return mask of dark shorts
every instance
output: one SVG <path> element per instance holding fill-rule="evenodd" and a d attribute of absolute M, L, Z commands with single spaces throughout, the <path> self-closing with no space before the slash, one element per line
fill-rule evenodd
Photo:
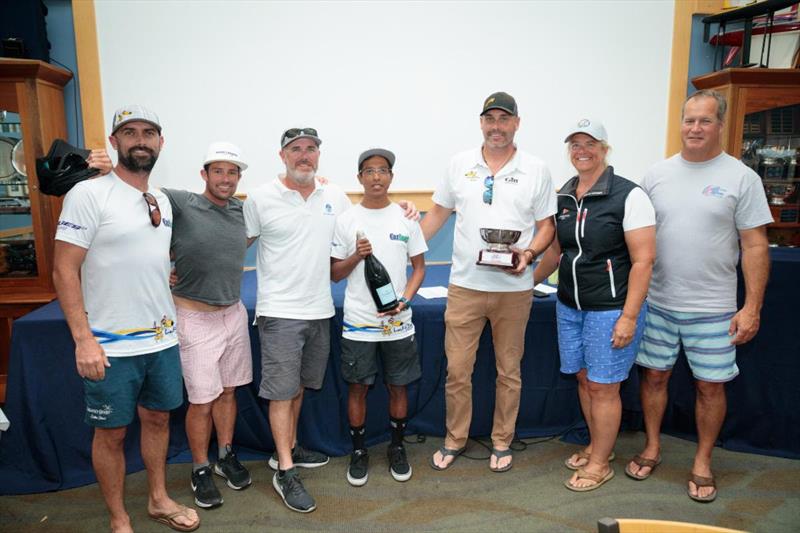
<path fill-rule="evenodd" d="M 183 404 L 183 384 L 178 345 L 157 352 L 133 356 L 115 357 L 108 357 L 111 366 L 105 369 L 105 377 L 101 380 L 95 381 L 83 378 L 86 408 L 85 421 L 88 425 L 104 428 L 115 428 L 129 425 L 133 420 L 137 405 L 156 411 L 169 411 Z"/>
<path fill-rule="evenodd" d="M 257 320 L 261 348 L 262 376 L 259 392 L 260 397 L 271 400 L 290 400 L 300 392 L 301 387 L 318 389 L 322 387 L 330 349 L 330 319 L 304 320 L 268 317 L 260 316 Z"/>
<path fill-rule="evenodd" d="M 378 358 L 382 366 L 384 382 L 388 385 L 407 385 L 421 377 L 421 368 L 414 335 L 398 340 L 373 342 L 359 341 L 342 338 L 341 342 L 342 374 L 345 381 L 350 383 L 373 385 L 378 372 Z"/>

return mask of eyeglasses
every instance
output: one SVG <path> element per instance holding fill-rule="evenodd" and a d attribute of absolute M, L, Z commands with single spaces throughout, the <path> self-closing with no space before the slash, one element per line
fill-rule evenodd
<path fill-rule="evenodd" d="M 368 168 L 364 169 L 360 172 L 362 176 L 369 177 L 371 178 L 377 174 L 383 177 L 387 176 L 391 173 L 391 169 L 384 167 L 378 168 Z"/>
<path fill-rule="evenodd" d="M 485 190 L 483 193 L 483 202 L 492 206 L 493 194 L 494 176 L 487 176 L 484 181 Z"/>
<path fill-rule="evenodd" d="M 144 191 L 143 196 L 146 203 L 148 210 L 150 221 L 153 227 L 158 227 L 161 223 L 161 213 L 159 205 L 155 197 L 150 193 Z"/>
<path fill-rule="evenodd" d="M 287 139 L 292 139 L 302 135 L 309 135 L 314 137 L 318 137 L 318 133 L 316 129 L 312 128 L 292 128 L 285 131 L 282 136 L 281 143 L 283 146 Z"/>

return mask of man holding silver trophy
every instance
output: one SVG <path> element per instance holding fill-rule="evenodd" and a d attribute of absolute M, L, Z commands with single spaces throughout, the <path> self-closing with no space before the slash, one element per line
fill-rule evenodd
<path fill-rule="evenodd" d="M 553 216 L 556 211 L 556 198 L 549 171 L 543 160 L 517 149 L 513 139 L 520 122 L 516 101 L 508 93 L 498 92 L 489 96 L 484 102 L 480 117 L 484 141 L 482 146 L 456 155 L 451 161 L 446 174 L 433 195 L 434 205 L 421 222 L 425 238 L 428 242 L 455 210 L 456 216 L 453 257 L 445 321 L 446 326 L 445 347 L 448 362 L 446 388 L 446 436 L 444 444 L 431 458 L 431 465 L 436 471 L 448 468 L 465 449 L 472 415 L 471 379 L 479 340 L 487 320 L 491 323 L 497 370 L 496 395 L 492 435 L 492 452 L 489 467 L 494 472 L 508 471 L 512 465 L 510 445 L 514 435 L 521 390 L 520 362 L 524 351 L 524 336 L 532 302 L 533 282 L 528 266 L 548 247 L 554 236 Z M 518 242 L 522 250 L 510 246 Z"/>

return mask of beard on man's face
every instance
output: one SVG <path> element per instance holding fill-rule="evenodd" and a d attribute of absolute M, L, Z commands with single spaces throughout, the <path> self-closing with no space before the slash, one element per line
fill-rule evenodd
<path fill-rule="evenodd" d="M 130 171 L 135 172 L 149 172 L 153 169 L 159 155 L 153 150 L 147 147 L 135 147 L 126 152 L 122 151 L 119 151 L 118 156 L 118 162 L 124 167 Z M 132 150 L 141 150 L 146 152 L 146 156 L 145 154 L 132 155 Z"/>
<path fill-rule="evenodd" d="M 293 181 L 299 185 L 307 185 L 310 183 L 312 183 L 315 177 L 315 171 L 299 171 L 295 169 L 287 169 L 287 176 Z"/>

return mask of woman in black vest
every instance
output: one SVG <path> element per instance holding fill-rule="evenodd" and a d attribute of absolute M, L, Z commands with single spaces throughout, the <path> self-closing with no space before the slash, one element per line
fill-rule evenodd
<path fill-rule="evenodd" d="M 565 465 L 576 472 L 564 484 L 570 490 L 582 492 L 596 489 L 615 475 L 609 463 L 621 420 L 620 383 L 626 379 L 635 358 L 645 314 L 645 300 L 655 254 L 655 213 L 647 195 L 634 183 L 615 174 L 605 160 L 609 149 L 605 128 L 597 121 L 582 119 L 566 138 L 570 160 L 578 173 L 558 191 L 557 236 L 534 272 L 534 282 L 539 283 L 559 267 L 557 315 L 561 372 L 577 375 L 580 404 L 590 432 L 590 445 L 566 459 Z"/>

